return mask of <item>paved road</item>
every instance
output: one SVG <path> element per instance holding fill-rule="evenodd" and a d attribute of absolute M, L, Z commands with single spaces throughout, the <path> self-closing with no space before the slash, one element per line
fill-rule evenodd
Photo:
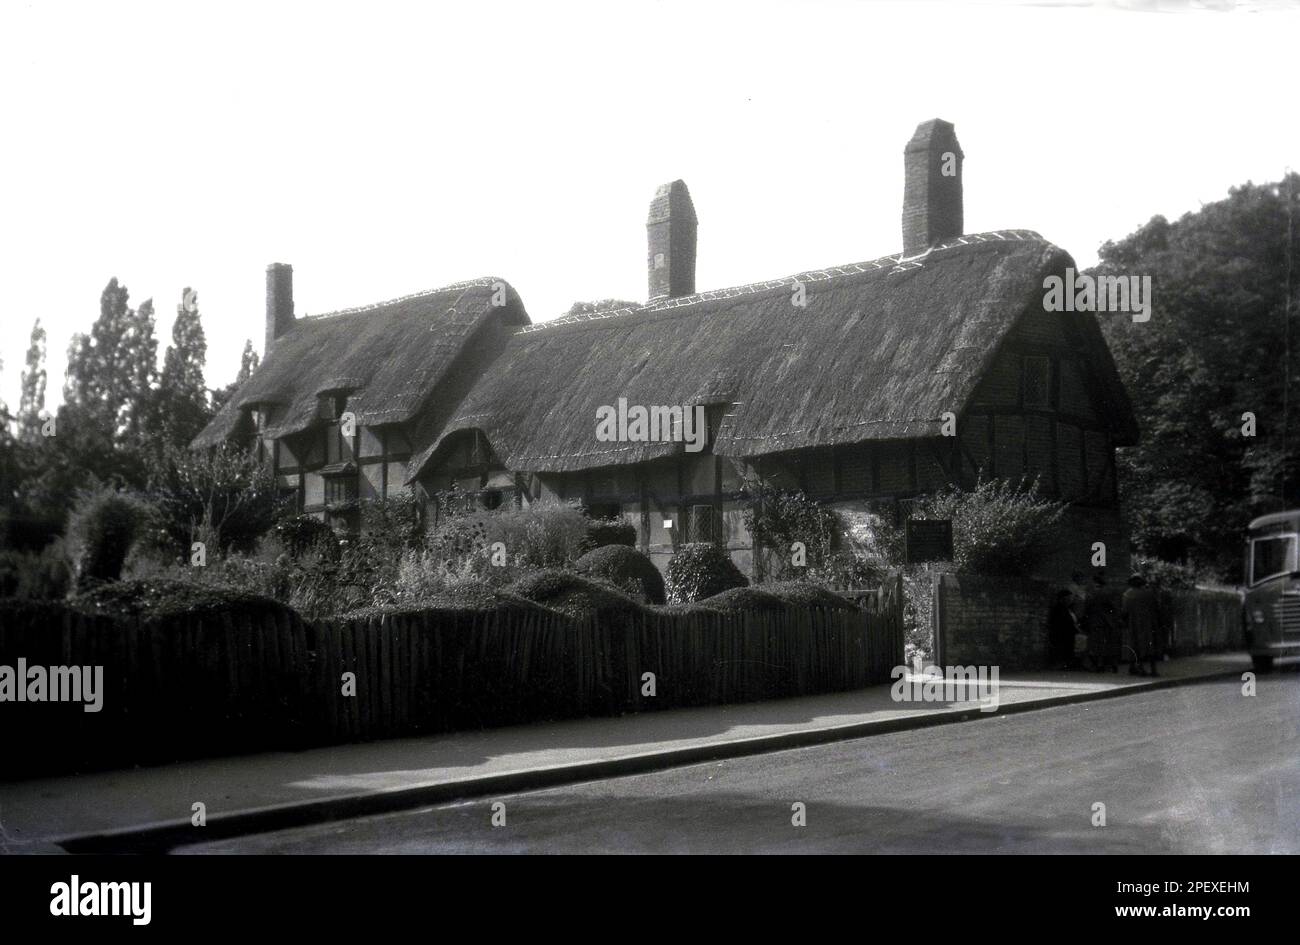
<path fill-rule="evenodd" d="M 1300 853 L 1300 672 L 1290 669 L 1260 679 L 1257 696 L 1246 698 L 1238 681 L 1219 681 L 942 727 L 861 739 L 413 811 L 325 824 L 191 847 L 176 852 L 266 853 L 851 852 Z M 491 804 L 504 801 L 506 826 L 491 826 Z M 806 827 L 792 826 L 794 802 L 806 804 Z M 1106 827 L 1092 827 L 1092 807 L 1105 803 Z"/>

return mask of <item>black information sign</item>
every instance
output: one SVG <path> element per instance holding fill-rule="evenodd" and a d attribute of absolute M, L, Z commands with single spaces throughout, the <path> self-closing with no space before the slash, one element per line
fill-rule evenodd
<path fill-rule="evenodd" d="M 951 561 L 953 556 L 952 520 L 925 520 L 909 519 L 906 523 L 905 542 L 905 561 L 910 564 L 931 561 Z"/>

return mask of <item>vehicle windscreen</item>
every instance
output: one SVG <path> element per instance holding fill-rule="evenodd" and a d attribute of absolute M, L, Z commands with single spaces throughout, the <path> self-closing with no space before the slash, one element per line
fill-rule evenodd
<path fill-rule="evenodd" d="M 1278 535 L 1252 539 L 1251 544 L 1250 569 L 1250 585 L 1257 584 L 1272 577 L 1289 573 L 1296 569 L 1295 557 L 1296 535 Z"/>

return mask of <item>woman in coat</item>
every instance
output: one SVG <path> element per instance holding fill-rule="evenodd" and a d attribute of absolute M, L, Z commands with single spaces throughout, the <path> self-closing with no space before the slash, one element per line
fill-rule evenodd
<path fill-rule="evenodd" d="M 1122 610 L 1132 643 L 1135 659 L 1129 671 L 1136 675 L 1158 675 L 1155 664 L 1160 657 L 1161 629 L 1160 610 L 1156 592 L 1147 586 L 1145 580 L 1135 573 L 1128 581 L 1129 586 L 1122 597 Z M 1147 664 L 1150 669 L 1144 669 L 1142 664 Z"/>

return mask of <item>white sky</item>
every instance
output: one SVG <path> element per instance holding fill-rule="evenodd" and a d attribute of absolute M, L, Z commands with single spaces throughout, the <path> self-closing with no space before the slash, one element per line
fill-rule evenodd
<path fill-rule="evenodd" d="M 90 328 L 104 284 L 115 275 L 131 289 L 133 305 L 155 298 L 162 356 L 182 287 L 197 287 L 209 344 L 208 385 L 231 381 L 245 337 L 262 347 L 266 263 L 292 263 L 298 314 L 325 312 L 489 274 L 517 287 L 535 321 L 557 316 L 576 299 L 645 298 L 645 214 L 658 183 L 685 178 L 700 216 L 697 288 L 724 287 L 897 252 L 901 245 L 902 149 L 917 123 L 936 116 L 954 122 L 963 148 L 967 232 L 1016 227 L 1037 230 L 1088 265 L 1105 239 L 1122 237 L 1158 212 L 1173 219 L 1245 181 L 1277 180 L 1300 153 L 1300 129 L 1293 108 L 1299 15 L 1283 3 L 1252 3 L 1256 11 L 1216 12 L 1169 0 L 1106 5 L 912 2 L 568 3 L 422 5 L 381 3 L 24 3 L 0 0 L 0 251 L 4 288 L 0 396 L 15 406 L 29 329 L 38 315 L 49 330 L 50 403 L 58 401 L 70 334 Z"/>

